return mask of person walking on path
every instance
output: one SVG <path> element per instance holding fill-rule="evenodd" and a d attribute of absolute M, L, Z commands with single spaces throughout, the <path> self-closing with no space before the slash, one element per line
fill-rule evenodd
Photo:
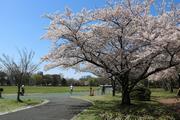
<path fill-rule="evenodd" d="M 90 96 L 94 96 L 94 88 L 93 90 L 91 86 L 90 88 Z"/>
<path fill-rule="evenodd" d="M 23 84 L 21 87 L 21 95 L 24 96 L 25 91 L 24 86 Z"/>
<path fill-rule="evenodd" d="M 73 85 L 71 83 L 70 89 L 70 93 L 72 96 L 73 90 Z"/>

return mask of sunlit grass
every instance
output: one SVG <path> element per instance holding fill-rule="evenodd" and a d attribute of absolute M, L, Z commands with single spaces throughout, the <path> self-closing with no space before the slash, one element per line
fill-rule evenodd
<path fill-rule="evenodd" d="M 42 100 L 37 100 L 39 99 L 34 100 L 30 99 L 23 100 L 23 102 L 18 102 L 15 100 L 4 99 L 0 99 L 0 112 L 9 112 L 22 107 L 35 105 L 38 104 L 42 102 Z"/>
<path fill-rule="evenodd" d="M 25 92 L 28 93 L 60 93 L 69 92 L 70 90 L 70 88 L 68 87 L 51 87 L 47 86 L 49 87 L 42 86 L 44 87 L 34 86 L 25 86 Z M 4 88 L 3 94 L 16 94 L 17 92 L 17 87 L 15 86 L 0 86 L 0 88 Z M 74 92 L 82 92 L 89 91 L 90 88 L 88 86 L 82 87 L 78 86 L 74 86 Z M 95 87 L 92 89 L 96 89 L 99 87 Z"/>
<path fill-rule="evenodd" d="M 90 120 L 171 120 L 180 119 L 180 116 L 176 113 L 170 108 L 164 105 L 160 104 L 157 100 L 157 99 L 161 99 L 173 97 L 175 96 L 177 91 L 176 92 L 176 89 L 174 93 L 171 93 L 162 89 L 152 89 L 152 100 L 150 101 L 134 101 L 133 99 L 132 104 L 134 105 L 128 106 L 123 106 L 120 104 L 121 96 L 119 95 L 112 97 L 111 95 L 99 96 L 80 96 L 76 98 L 87 100 L 92 102 L 94 104 L 90 108 L 83 112 L 78 116 L 74 119 L 77 120 L 85 120 L 83 119 Z"/>
<path fill-rule="evenodd" d="M 176 90 L 175 88 L 173 93 L 170 93 L 170 91 L 166 91 L 163 89 L 158 88 L 154 89 L 151 89 L 151 93 L 152 99 L 157 99 L 170 98 L 175 97 L 177 94 L 177 88 Z"/>

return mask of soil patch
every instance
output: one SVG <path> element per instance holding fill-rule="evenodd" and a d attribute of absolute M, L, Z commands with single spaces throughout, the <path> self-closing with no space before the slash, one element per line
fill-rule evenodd
<path fill-rule="evenodd" d="M 178 113 L 180 114 L 180 98 L 170 98 L 166 99 L 162 99 L 158 101 L 163 104 L 168 106 L 174 110 Z"/>

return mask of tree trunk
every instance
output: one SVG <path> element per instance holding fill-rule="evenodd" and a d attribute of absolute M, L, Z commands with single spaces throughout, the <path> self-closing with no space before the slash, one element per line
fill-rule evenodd
<path fill-rule="evenodd" d="M 170 90 L 170 92 L 173 93 L 173 87 L 171 85 Z"/>
<path fill-rule="evenodd" d="M 131 105 L 130 94 L 129 92 L 126 92 L 122 93 L 122 100 L 121 104 L 124 105 Z"/>
<path fill-rule="evenodd" d="M 115 96 L 115 92 L 116 88 L 115 80 L 111 80 L 112 82 L 112 96 Z"/>
<path fill-rule="evenodd" d="M 180 88 L 180 75 L 177 76 L 179 76 L 178 81 L 178 88 Z"/>
<path fill-rule="evenodd" d="M 115 86 L 113 86 L 112 95 L 113 96 L 117 95 L 115 93 Z"/>
<path fill-rule="evenodd" d="M 174 81 L 170 80 L 170 92 L 173 93 L 173 82 Z"/>
<path fill-rule="evenodd" d="M 20 98 L 20 91 L 21 85 L 18 85 L 18 89 L 17 96 L 17 100 L 18 102 L 22 102 L 22 100 Z"/>
<path fill-rule="evenodd" d="M 163 87 L 165 91 L 168 91 L 167 82 L 166 84 L 164 80 L 162 81 L 163 83 Z"/>
<path fill-rule="evenodd" d="M 129 92 L 128 87 L 126 87 L 122 86 L 122 99 L 121 104 L 124 105 L 131 105 L 130 94 L 130 90 Z"/>

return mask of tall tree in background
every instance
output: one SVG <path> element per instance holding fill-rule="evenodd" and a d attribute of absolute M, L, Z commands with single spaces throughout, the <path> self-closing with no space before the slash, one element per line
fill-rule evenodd
<path fill-rule="evenodd" d="M 178 84 L 178 88 L 180 88 L 180 65 L 179 65 L 175 67 L 176 72 L 178 76 L 177 82 Z"/>
<path fill-rule="evenodd" d="M 67 80 L 64 78 L 62 78 L 61 82 L 61 86 L 67 86 Z"/>
<path fill-rule="evenodd" d="M 7 83 L 6 78 L 7 76 L 5 72 L 1 71 L 0 72 L 0 84 L 3 86 L 6 81 Z"/>
<path fill-rule="evenodd" d="M 154 81 L 152 80 L 156 81 L 160 81 L 160 79 L 163 83 L 163 87 L 168 90 L 169 88 L 170 92 L 173 92 L 173 88 L 174 88 L 175 81 L 178 81 L 179 78 L 178 73 L 175 67 L 173 67 L 168 69 L 167 69 L 163 71 L 159 72 L 148 77 L 148 79 Z"/>
<path fill-rule="evenodd" d="M 112 96 L 115 96 L 116 86 L 116 80 L 115 76 L 114 76 L 110 73 L 106 73 L 108 72 L 104 71 L 104 69 L 99 68 L 94 66 L 94 68 L 91 64 L 90 66 L 91 66 L 90 68 L 87 64 L 87 66 L 85 66 L 79 70 L 83 71 L 81 72 L 89 72 L 101 78 L 111 81 L 112 89 Z"/>
<path fill-rule="evenodd" d="M 33 74 L 31 77 L 33 81 L 33 84 L 36 85 L 42 85 L 44 83 L 43 76 L 39 74 Z"/>
<path fill-rule="evenodd" d="M 130 97 L 130 93 L 137 84 L 140 81 L 151 75 L 179 64 L 180 62 L 179 56 L 180 50 L 180 20 L 179 22 L 180 9 L 176 7 L 173 3 L 169 6 L 164 2 L 160 2 L 160 5 L 152 0 L 121 0 L 120 2 L 115 0 L 115 3 L 109 3 L 106 7 L 90 11 L 84 9 L 80 12 L 75 14 L 70 9 L 66 9 L 65 13 L 61 14 L 62 13 L 49 14 L 45 16 L 51 20 L 51 22 L 45 35 L 44 34 L 44 39 L 49 39 L 54 43 L 51 51 L 43 59 L 51 63 L 45 67 L 48 69 L 55 67 L 73 68 L 80 69 L 83 67 L 90 70 L 95 69 L 102 69 L 107 74 L 112 75 L 122 88 L 122 104 L 129 105 L 131 104 Z M 157 13 L 150 11 L 156 8 L 159 8 Z M 156 14 L 156 16 L 152 15 Z"/>
<path fill-rule="evenodd" d="M 23 78 L 27 77 L 28 76 L 30 77 L 32 73 L 36 71 L 38 69 L 38 65 L 33 63 L 32 61 L 34 57 L 35 53 L 32 51 L 28 52 L 26 49 L 22 51 L 19 51 L 19 58 L 18 58 L 16 62 L 16 60 L 12 58 L 7 55 L 4 54 L 0 59 L 0 62 L 3 67 L 3 68 L 8 75 L 12 76 L 17 83 L 18 90 L 17 95 L 17 100 L 18 102 L 22 102 L 22 100 L 20 98 L 20 89 L 22 85 Z"/>

